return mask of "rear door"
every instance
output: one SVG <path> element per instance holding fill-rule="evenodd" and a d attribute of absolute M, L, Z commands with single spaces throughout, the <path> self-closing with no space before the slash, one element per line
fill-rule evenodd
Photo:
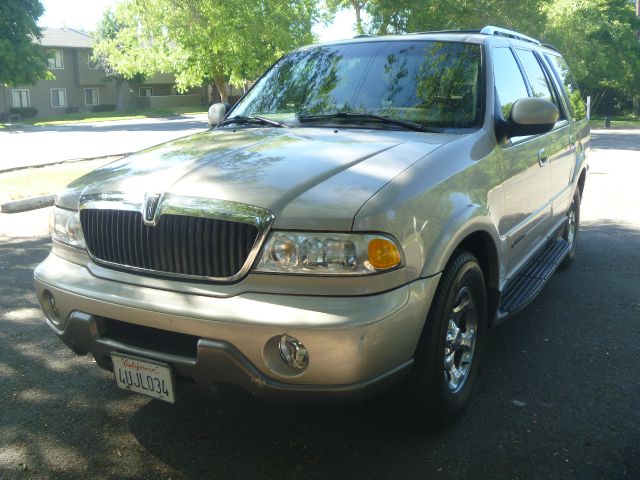
<path fill-rule="evenodd" d="M 585 147 L 584 143 L 588 122 L 586 118 L 586 109 L 575 81 L 572 76 L 564 59 L 558 55 L 547 53 L 544 56 L 560 96 L 565 104 L 566 115 L 569 125 L 568 137 L 566 141 L 568 145 L 567 150 L 552 159 L 552 188 L 558 192 L 553 201 L 554 218 L 561 220 L 569 207 L 573 197 L 572 181 L 576 173 L 576 169 L 579 164 L 579 160 L 584 156 Z"/>

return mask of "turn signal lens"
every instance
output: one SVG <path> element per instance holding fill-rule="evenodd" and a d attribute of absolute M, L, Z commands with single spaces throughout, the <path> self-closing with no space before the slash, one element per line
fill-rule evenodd
<path fill-rule="evenodd" d="M 401 256 L 399 250 L 391 241 L 385 239 L 377 238 L 372 240 L 371 240 L 368 246 L 368 255 L 369 263 L 376 269 L 388 269 L 397 266 L 401 261 Z"/>

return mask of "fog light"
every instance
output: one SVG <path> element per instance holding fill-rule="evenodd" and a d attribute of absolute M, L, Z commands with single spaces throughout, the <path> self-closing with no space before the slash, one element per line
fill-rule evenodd
<path fill-rule="evenodd" d="M 308 366 L 309 358 L 306 347 L 297 339 L 288 335 L 283 335 L 280 339 L 279 346 L 280 354 L 283 360 L 291 367 L 302 370 Z"/>
<path fill-rule="evenodd" d="M 60 320 L 59 311 L 57 307 L 55 298 L 53 294 L 48 290 L 43 291 L 43 309 L 45 313 L 50 320 L 56 324 L 58 324 Z"/>

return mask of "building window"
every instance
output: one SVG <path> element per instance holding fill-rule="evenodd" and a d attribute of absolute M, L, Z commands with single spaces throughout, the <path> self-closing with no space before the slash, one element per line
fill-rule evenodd
<path fill-rule="evenodd" d="M 51 89 L 51 99 L 52 107 L 67 107 L 66 94 L 66 89 L 62 88 L 63 89 Z"/>
<path fill-rule="evenodd" d="M 88 53 L 88 68 L 93 70 L 98 69 L 98 64 L 92 60 L 92 54 L 93 54 L 91 50 L 89 50 Z"/>
<path fill-rule="evenodd" d="M 63 52 L 60 50 L 50 50 L 49 52 L 48 65 L 50 69 L 64 69 L 63 56 Z"/>
<path fill-rule="evenodd" d="M 13 108 L 25 108 L 30 107 L 30 97 L 28 89 L 13 89 L 12 92 Z"/>
<path fill-rule="evenodd" d="M 149 96 L 153 96 L 153 91 L 152 87 L 143 87 L 139 89 L 139 96 L 142 97 Z"/>
<path fill-rule="evenodd" d="M 99 103 L 99 97 L 98 88 L 84 88 L 85 105 L 89 106 L 98 105 Z"/>

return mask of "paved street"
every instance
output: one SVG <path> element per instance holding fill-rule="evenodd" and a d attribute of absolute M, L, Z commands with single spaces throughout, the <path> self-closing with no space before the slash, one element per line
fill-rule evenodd
<path fill-rule="evenodd" d="M 538 298 L 519 316 L 491 332 L 475 398 L 465 418 L 451 429 L 440 432 L 420 430 L 380 400 L 357 406 L 321 408 L 270 405 L 239 397 L 211 401 L 195 393 L 183 394 L 174 406 L 117 390 L 112 375 L 99 369 L 89 357 L 75 357 L 47 330 L 36 302 L 31 281 L 33 267 L 49 253 L 49 242 L 45 235 L 47 210 L 0 216 L 0 448 L 0 479 L 82 478 L 187 479 L 329 478 L 334 479 L 640 479 L 640 374 L 640 208 L 640 135 L 638 131 L 601 131 L 594 135 L 590 175 L 587 181 L 577 258 L 570 270 L 557 272 Z"/>
<path fill-rule="evenodd" d="M 195 115 L 183 115 L 167 118 L 154 118 L 35 127 L 26 126 L 22 129 L 12 130 L 0 130 L 0 171 L 22 166 L 52 163 L 67 160 L 110 156 L 133 152 L 208 128 L 205 113 Z"/>

